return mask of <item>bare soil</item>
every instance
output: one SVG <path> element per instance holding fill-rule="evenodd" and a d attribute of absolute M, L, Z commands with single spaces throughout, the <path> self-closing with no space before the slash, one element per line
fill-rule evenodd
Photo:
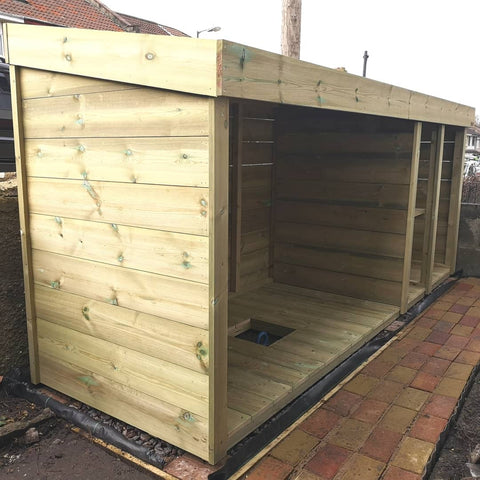
<path fill-rule="evenodd" d="M 0 179 L 0 311 L 0 375 L 5 374 L 12 366 L 24 367 L 28 366 L 28 356 L 25 313 L 24 288 L 23 281 L 20 236 L 19 227 L 16 179 L 12 174 L 6 174 L 6 178 Z"/>
<path fill-rule="evenodd" d="M 470 471 L 466 465 L 467 462 L 471 462 L 470 458 L 470 454 L 480 442 L 480 417 L 479 413 L 480 401 L 480 373 L 475 378 L 471 389 L 466 398 L 465 402 L 455 423 L 450 430 L 439 457 L 428 480 L 461 480 L 465 478 L 470 478 Z"/>

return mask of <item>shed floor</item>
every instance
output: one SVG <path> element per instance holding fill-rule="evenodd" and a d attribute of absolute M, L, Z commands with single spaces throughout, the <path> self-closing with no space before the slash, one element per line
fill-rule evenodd
<path fill-rule="evenodd" d="M 229 444 L 232 446 L 335 367 L 399 315 L 399 307 L 280 284 L 269 284 L 256 290 L 232 297 L 229 302 L 229 355 L 228 376 Z M 267 331 L 275 335 L 286 334 L 285 327 L 293 330 L 269 346 L 264 346 L 236 336 L 247 330 Z"/>

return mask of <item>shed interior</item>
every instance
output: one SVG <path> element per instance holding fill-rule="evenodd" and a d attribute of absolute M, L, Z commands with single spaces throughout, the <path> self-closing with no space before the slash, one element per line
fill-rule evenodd
<path fill-rule="evenodd" d="M 233 444 L 337 365 L 394 319 L 449 276 L 454 266 L 453 252 L 447 250 L 448 226 L 451 201 L 450 195 L 455 149 L 458 169 L 461 163 L 462 141 L 462 129 L 387 117 L 271 104 L 261 102 L 232 100 L 230 108 L 229 305 L 228 323 L 229 329 L 228 405 L 231 411 L 241 412 L 229 426 L 229 443 Z"/>

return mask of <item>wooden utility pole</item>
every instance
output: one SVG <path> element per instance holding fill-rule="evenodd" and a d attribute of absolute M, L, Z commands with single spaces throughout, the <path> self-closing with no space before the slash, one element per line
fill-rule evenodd
<path fill-rule="evenodd" d="M 296 58 L 300 57 L 301 18 L 301 10 L 302 0 L 282 0 L 282 28 L 281 53 L 284 55 Z"/>

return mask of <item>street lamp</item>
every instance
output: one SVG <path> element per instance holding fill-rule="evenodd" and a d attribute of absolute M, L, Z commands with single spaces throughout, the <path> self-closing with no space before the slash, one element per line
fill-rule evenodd
<path fill-rule="evenodd" d="M 217 26 L 216 26 L 214 27 L 213 27 L 205 29 L 198 31 L 197 32 L 197 38 L 199 38 L 199 35 L 204 32 L 217 32 L 221 30 L 221 27 Z"/>

